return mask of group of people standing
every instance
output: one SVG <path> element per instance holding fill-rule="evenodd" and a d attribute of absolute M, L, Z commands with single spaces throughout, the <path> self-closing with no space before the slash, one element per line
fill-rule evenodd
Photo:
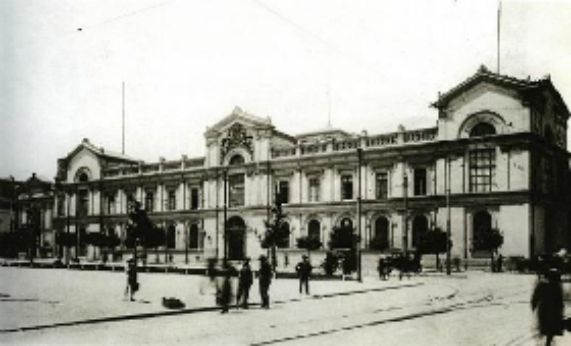
<path fill-rule="evenodd" d="M 251 287 L 254 281 L 254 273 L 251 267 L 249 259 L 245 259 L 241 267 L 238 272 L 231 266 L 229 262 L 224 263 L 222 269 L 222 281 L 217 285 L 216 302 L 222 309 L 221 313 L 228 313 L 232 297 L 232 277 L 237 274 L 238 278 L 238 285 L 236 297 L 236 308 L 248 309 L 248 303 Z M 258 271 L 258 276 L 259 290 L 261 301 L 261 308 L 270 309 L 270 300 L 269 291 L 274 273 L 273 269 L 266 256 L 263 255 L 259 257 L 260 263 Z M 307 256 L 304 255 L 302 261 L 297 264 L 295 268 L 298 274 L 299 280 L 299 289 L 300 295 L 304 289 L 306 294 L 309 294 L 309 279 L 312 271 L 312 267 Z M 210 271 L 213 274 L 216 270 L 212 267 Z M 210 280 L 214 280 L 213 275 Z"/>

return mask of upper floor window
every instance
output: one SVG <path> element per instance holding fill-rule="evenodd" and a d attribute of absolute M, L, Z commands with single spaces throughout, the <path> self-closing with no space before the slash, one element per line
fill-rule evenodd
<path fill-rule="evenodd" d="M 309 201 L 312 202 L 317 202 L 319 201 L 319 197 L 320 183 L 319 178 L 315 177 L 309 179 Z"/>
<path fill-rule="evenodd" d="M 107 214 L 110 215 L 115 214 L 116 212 L 116 194 L 114 193 L 109 193 L 107 196 Z"/>
<path fill-rule="evenodd" d="M 426 195 L 427 189 L 427 170 L 424 168 L 416 168 L 418 169 L 414 169 L 414 194 L 415 196 L 419 196 Z"/>
<path fill-rule="evenodd" d="M 341 178 L 341 199 L 344 200 L 348 200 L 353 198 L 353 179 L 352 175 L 342 175 Z"/>
<path fill-rule="evenodd" d="M 174 190 L 170 190 L 168 191 L 167 200 L 167 210 L 172 211 L 172 210 L 176 210 L 176 191 Z"/>
<path fill-rule="evenodd" d="M 379 199 L 386 199 L 388 196 L 388 176 L 387 172 L 380 172 L 376 174 L 376 198 Z"/>
<path fill-rule="evenodd" d="M 289 182 L 287 181 L 279 181 L 278 184 L 276 193 L 276 197 L 277 201 L 284 204 L 289 203 Z"/>
<path fill-rule="evenodd" d="M 57 215 L 60 216 L 64 216 L 65 212 L 65 195 L 61 194 L 63 195 L 58 195 L 57 200 Z"/>
<path fill-rule="evenodd" d="M 199 190 L 197 187 L 193 187 L 190 191 L 190 208 L 191 210 L 195 210 L 199 208 Z"/>
<path fill-rule="evenodd" d="M 244 206 L 245 202 L 245 181 L 244 174 L 236 174 L 228 176 L 229 192 L 229 206 L 232 207 Z"/>
<path fill-rule="evenodd" d="M 491 192 L 493 180 L 495 173 L 495 149 L 480 149 L 478 150 L 474 150 L 469 153 L 469 183 L 471 192 Z"/>
<path fill-rule="evenodd" d="M 153 211 L 154 209 L 154 193 L 151 191 L 147 191 L 145 197 L 144 209 L 149 212 Z"/>
<path fill-rule="evenodd" d="M 496 130 L 494 126 L 488 123 L 484 122 L 480 122 L 473 127 L 471 128 L 469 136 L 472 137 L 476 137 L 494 135 L 496 134 Z"/>
<path fill-rule="evenodd" d="M 89 205 L 89 194 L 88 190 L 84 189 L 78 190 L 77 203 L 78 201 L 76 210 L 77 216 L 84 216 L 88 215 Z"/>

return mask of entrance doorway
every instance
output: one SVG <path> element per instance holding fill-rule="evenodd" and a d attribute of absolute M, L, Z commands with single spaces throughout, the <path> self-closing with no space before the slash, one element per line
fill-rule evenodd
<path fill-rule="evenodd" d="M 244 220 L 238 216 L 234 216 L 227 220 L 227 237 L 228 255 L 228 259 L 233 260 L 240 260 L 245 258 L 245 232 L 246 228 Z"/>

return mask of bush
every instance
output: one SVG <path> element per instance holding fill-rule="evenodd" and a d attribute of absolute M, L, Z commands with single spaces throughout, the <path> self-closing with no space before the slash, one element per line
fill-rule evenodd
<path fill-rule="evenodd" d="M 327 276 L 331 276 L 335 273 L 339 266 L 339 259 L 335 253 L 328 251 L 324 260 L 324 261 L 321 265 L 321 266 L 324 270 L 324 271 Z"/>

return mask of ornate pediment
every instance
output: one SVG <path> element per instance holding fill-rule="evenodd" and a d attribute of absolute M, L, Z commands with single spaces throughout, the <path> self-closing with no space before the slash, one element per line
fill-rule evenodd
<path fill-rule="evenodd" d="M 253 137 L 248 135 L 246 128 L 245 128 L 241 123 L 237 122 L 228 128 L 225 137 L 221 139 L 220 144 L 221 157 L 223 157 L 229 152 L 235 148 L 243 148 L 251 154 L 253 153 L 253 148 L 252 141 Z"/>

